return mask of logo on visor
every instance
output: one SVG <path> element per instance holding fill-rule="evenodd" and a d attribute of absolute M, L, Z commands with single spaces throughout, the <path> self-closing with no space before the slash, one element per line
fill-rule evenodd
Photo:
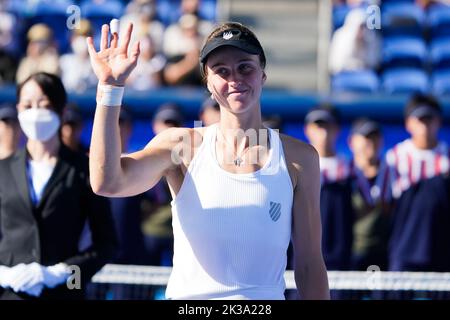
<path fill-rule="evenodd" d="M 226 31 L 228 32 L 224 32 L 223 35 L 223 39 L 228 40 L 232 38 L 233 36 L 233 35 L 232 31 Z"/>

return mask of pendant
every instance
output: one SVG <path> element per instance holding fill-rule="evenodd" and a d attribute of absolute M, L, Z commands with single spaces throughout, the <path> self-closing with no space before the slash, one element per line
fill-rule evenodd
<path fill-rule="evenodd" d="M 243 161 L 240 157 L 239 157 L 235 159 L 234 162 L 235 166 L 238 166 L 239 167 Z"/>

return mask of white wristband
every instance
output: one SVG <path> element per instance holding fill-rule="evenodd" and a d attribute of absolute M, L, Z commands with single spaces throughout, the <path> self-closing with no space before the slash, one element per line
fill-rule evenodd
<path fill-rule="evenodd" d="M 124 87 L 121 87 L 109 85 L 99 85 L 97 90 L 100 90 L 100 101 L 97 101 L 98 104 L 105 106 L 121 106 L 124 91 Z"/>

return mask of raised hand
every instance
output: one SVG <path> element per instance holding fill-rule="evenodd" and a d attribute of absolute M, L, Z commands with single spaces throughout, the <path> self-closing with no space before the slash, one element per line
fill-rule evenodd
<path fill-rule="evenodd" d="M 100 84 L 104 84 L 118 86 L 124 86 L 126 79 L 135 67 L 137 62 L 140 51 L 139 42 L 135 42 L 128 56 L 128 51 L 133 25 L 130 23 L 127 28 L 123 38 L 119 43 L 118 34 L 114 33 L 109 47 L 108 47 L 109 25 L 102 25 L 100 51 L 96 51 L 94 46 L 92 37 L 87 37 L 87 42 L 90 59 L 93 70 L 99 80 Z"/>

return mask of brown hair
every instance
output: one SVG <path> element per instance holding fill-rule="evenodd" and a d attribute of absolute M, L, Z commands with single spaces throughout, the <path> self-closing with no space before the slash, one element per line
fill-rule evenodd
<path fill-rule="evenodd" d="M 218 37 L 226 31 L 236 29 L 247 35 L 247 36 L 253 40 L 252 42 L 256 43 L 261 50 L 261 54 L 259 54 L 260 65 L 264 69 L 266 65 L 266 57 L 263 49 L 259 41 L 256 36 L 249 28 L 242 24 L 238 22 L 226 22 L 216 27 L 209 35 L 206 39 L 203 48 L 213 39 Z M 205 63 L 201 64 L 201 69 L 202 79 L 205 84 L 206 82 L 206 60 Z"/>

